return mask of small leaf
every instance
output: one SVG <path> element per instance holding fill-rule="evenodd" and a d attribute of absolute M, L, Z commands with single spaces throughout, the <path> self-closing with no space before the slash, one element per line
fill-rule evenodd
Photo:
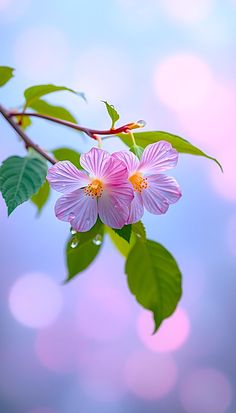
<path fill-rule="evenodd" d="M 125 271 L 128 278 L 128 284 L 131 291 L 135 296 L 138 302 L 145 308 L 153 312 L 155 324 L 155 331 L 158 329 L 164 319 L 170 316 L 174 311 L 181 297 L 182 292 L 181 285 L 181 274 L 175 259 L 162 245 L 150 240 L 145 241 L 147 242 L 137 241 L 135 245 L 130 252 L 127 259 Z"/>
<path fill-rule="evenodd" d="M 131 235 L 129 242 L 123 237 L 119 236 L 117 231 L 109 227 L 105 227 L 105 229 L 114 245 L 118 250 L 124 257 L 127 257 L 131 249 L 134 245 L 137 239 L 145 241 L 146 239 L 146 233 L 145 228 L 142 222 L 140 221 L 136 223 L 131 225 L 132 230 Z"/>
<path fill-rule="evenodd" d="M 17 121 L 23 130 L 27 129 L 32 123 L 31 119 L 29 118 L 31 117 L 25 116 L 15 116 L 16 121 Z"/>
<path fill-rule="evenodd" d="M 48 94 L 59 91 L 68 91 L 78 95 L 85 99 L 85 97 L 83 93 L 77 92 L 69 88 L 62 86 L 58 86 L 51 84 L 45 84 L 43 85 L 38 85 L 27 88 L 24 92 L 25 100 L 24 111 L 27 107 L 32 106 L 33 102 L 37 100 L 41 97 Z"/>
<path fill-rule="evenodd" d="M 74 150 L 69 148 L 63 147 L 61 148 L 55 149 L 51 151 L 55 157 L 58 161 L 68 160 L 74 164 L 78 169 L 81 169 L 80 162 L 80 154 Z"/>
<path fill-rule="evenodd" d="M 46 178 L 47 170 L 47 162 L 37 157 L 29 156 L 25 157 L 13 156 L 5 160 L 0 167 L 0 190 L 7 205 L 8 209 L 8 215 L 10 215 L 16 207 L 31 198 L 39 190 Z"/>
<path fill-rule="evenodd" d="M 130 241 L 131 234 L 132 228 L 132 226 L 130 225 L 126 225 L 124 226 L 120 229 L 113 229 L 113 231 L 115 231 L 118 235 L 129 243 Z"/>
<path fill-rule="evenodd" d="M 107 111 L 112 121 L 111 129 L 113 129 L 115 125 L 116 121 L 118 121 L 120 117 L 118 113 L 114 107 L 114 106 L 109 104 L 108 102 L 104 101 L 102 101 L 106 106 Z"/>
<path fill-rule="evenodd" d="M 68 110 L 63 107 L 50 104 L 42 99 L 39 99 L 34 101 L 28 106 L 30 107 L 35 111 L 38 113 L 46 115 L 55 117 L 62 120 L 68 121 L 73 123 L 77 123 L 76 119 L 74 117 Z"/>
<path fill-rule="evenodd" d="M 82 233 L 77 233 L 72 236 L 67 244 L 66 251 L 66 258 L 68 271 L 68 275 L 66 281 L 68 281 L 75 277 L 78 274 L 83 271 L 93 262 L 100 250 L 103 241 L 104 231 L 104 225 L 98 220 L 94 227 L 90 231 Z"/>
<path fill-rule="evenodd" d="M 143 147 L 136 145 L 134 145 L 130 147 L 130 151 L 135 154 L 138 158 L 139 159 L 141 159 L 144 149 Z"/>
<path fill-rule="evenodd" d="M 149 132 L 142 132 L 134 133 L 134 137 L 137 144 L 144 148 L 148 145 L 159 141 L 164 140 L 170 143 L 179 153 L 183 153 L 201 156 L 205 157 L 216 162 L 222 171 L 224 170 L 218 160 L 208 155 L 196 147 L 186 140 L 176 135 L 169 133 L 161 131 L 151 131 Z M 128 135 L 128 137 L 124 134 L 119 134 L 119 136 L 124 143 L 130 147 L 132 146 L 132 142 L 130 140 Z"/>
<path fill-rule="evenodd" d="M 14 69 L 6 66 L 0 66 L 0 87 L 4 85 L 14 76 L 13 71 L 14 73 Z"/>
<path fill-rule="evenodd" d="M 146 241 L 146 231 L 144 225 L 144 224 L 140 221 L 132 225 L 132 232 L 138 240 Z"/>
<path fill-rule="evenodd" d="M 47 180 L 46 180 L 41 187 L 37 193 L 31 197 L 31 200 L 36 206 L 38 210 L 38 215 L 40 214 L 42 209 L 46 203 L 49 197 L 50 193 L 50 186 Z"/>

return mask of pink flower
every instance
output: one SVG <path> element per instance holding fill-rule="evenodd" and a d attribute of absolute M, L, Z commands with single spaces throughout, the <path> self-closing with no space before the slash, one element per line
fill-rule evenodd
<path fill-rule="evenodd" d="M 129 175 L 129 180 L 133 187 L 135 195 L 130 207 L 130 211 L 127 223 L 133 223 L 139 221 L 144 212 L 144 207 L 150 212 L 154 214 L 164 214 L 167 210 L 170 204 L 177 202 L 181 196 L 181 190 L 174 178 L 159 173 L 176 166 L 178 159 L 178 154 L 176 150 L 172 148 L 171 144 L 165 141 L 160 141 L 146 147 L 142 155 L 141 162 L 132 152 L 124 151 L 117 152 L 112 155 L 117 159 L 123 161 L 127 168 Z"/>
<path fill-rule="evenodd" d="M 81 165 L 87 172 L 77 169 L 71 162 L 67 161 L 58 162 L 48 170 L 47 178 L 52 188 L 65 194 L 65 195 L 58 199 L 55 206 L 55 213 L 58 219 L 69 222 L 72 228 L 79 232 L 84 232 L 90 230 L 96 222 L 98 215 L 103 223 L 114 228 L 120 228 L 125 225 L 129 214 L 129 206 L 134 196 L 132 188 L 128 180 L 128 173 L 125 164 L 105 151 L 97 148 L 92 148 L 88 153 L 81 155 L 80 160 Z"/>

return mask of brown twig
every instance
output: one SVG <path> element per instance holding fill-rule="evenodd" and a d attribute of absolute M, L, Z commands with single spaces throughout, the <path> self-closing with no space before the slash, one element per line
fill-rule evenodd
<path fill-rule="evenodd" d="M 85 127 L 79 125 L 68 121 L 63 120 L 50 116 L 42 114 L 31 112 L 21 112 L 11 111 L 7 113 L 9 117 L 20 116 L 37 117 L 43 119 L 63 125 L 85 133 L 91 138 L 96 140 L 96 137 L 93 135 L 116 135 L 122 133 L 126 133 L 131 130 L 134 129 L 142 127 L 136 123 L 131 123 L 127 124 L 115 129 L 115 128 L 107 130 L 98 130 Z"/>
<path fill-rule="evenodd" d="M 0 105 L 0 112 L 2 115 L 11 126 L 14 129 L 24 142 L 27 149 L 32 147 L 35 151 L 41 155 L 48 161 L 52 164 L 55 164 L 57 161 L 44 151 L 40 146 L 35 143 L 30 139 L 16 122 L 12 119 L 12 115 L 10 115 L 4 107 Z"/>

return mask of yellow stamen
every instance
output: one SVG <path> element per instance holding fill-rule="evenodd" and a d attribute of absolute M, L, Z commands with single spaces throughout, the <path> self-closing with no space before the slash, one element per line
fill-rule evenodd
<path fill-rule="evenodd" d="M 129 181 L 130 181 L 135 191 L 137 191 L 141 193 L 144 188 L 145 190 L 148 186 L 147 178 L 144 178 L 141 173 L 135 173 L 135 174 L 130 177 L 129 176 Z"/>
<path fill-rule="evenodd" d="M 102 182 L 98 179 L 94 179 L 88 186 L 84 188 L 85 194 L 87 196 L 91 196 L 95 198 L 96 197 L 101 197 L 103 190 L 103 186 Z"/>

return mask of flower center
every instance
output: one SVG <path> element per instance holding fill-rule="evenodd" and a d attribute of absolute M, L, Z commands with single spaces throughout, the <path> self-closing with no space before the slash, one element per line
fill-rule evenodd
<path fill-rule="evenodd" d="M 87 196 L 97 197 L 101 197 L 103 190 L 103 185 L 101 181 L 97 179 L 94 179 L 91 183 L 84 188 L 85 194 Z"/>
<path fill-rule="evenodd" d="M 137 191 L 141 193 L 144 188 L 145 190 L 148 186 L 147 178 L 145 178 L 139 173 L 135 173 L 135 174 L 130 177 L 129 176 L 129 181 L 130 181 L 135 191 Z"/>

